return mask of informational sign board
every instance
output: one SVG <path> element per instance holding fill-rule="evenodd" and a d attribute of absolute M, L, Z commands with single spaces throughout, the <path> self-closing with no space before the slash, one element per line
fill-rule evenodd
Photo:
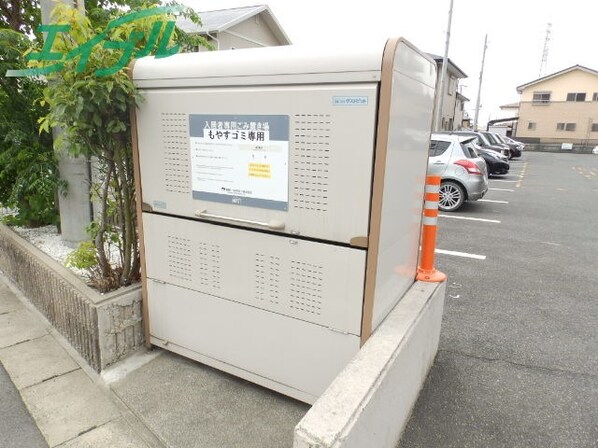
<path fill-rule="evenodd" d="M 289 123 L 289 115 L 208 115 L 190 114 L 189 118 L 192 184 L 193 198 L 203 200 L 279 210 L 288 210 Z"/>

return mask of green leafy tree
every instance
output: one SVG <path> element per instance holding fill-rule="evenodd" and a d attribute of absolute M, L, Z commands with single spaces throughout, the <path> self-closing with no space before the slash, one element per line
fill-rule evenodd
<path fill-rule="evenodd" d="M 131 55 L 148 53 L 148 47 L 165 39 L 168 47 L 181 43 L 199 45 L 206 43 L 202 38 L 189 38 L 178 32 L 168 35 L 166 26 L 156 26 L 167 19 L 162 15 L 147 15 L 134 21 L 125 21 L 116 27 L 106 27 L 105 41 L 110 44 L 98 44 L 89 49 L 87 64 L 81 64 L 82 57 L 62 59 L 62 69 L 49 75 L 50 84 L 44 91 L 44 99 L 50 106 L 50 113 L 40 122 L 41 129 L 48 132 L 57 125 L 64 130 L 55 145 L 75 156 L 82 155 L 99 159 L 101 181 L 95 190 L 100 206 L 100 212 L 96 222 L 90 228 L 94 243 L 99 268 L 91 281 L 103 292 L 130 284 L 140 277 L 140 265 L 136 224 L 135 195 L 133 177 L 130 112 L 141 100 L 123 64 L 123 56 L 127 51 Z M 59 4 L 54 11 L 53 23 L 68 24 L 71 28 L 56 39 L 53 51 L 65 55 L 91 41 L 99 33 L 91 21 L 75 9 Z M 119 2 L 101 2 L 96 4 L 110 3 L 115 5 L 111 19 L 122 17 L 123 11 L 117 7 Z M 119 259 L 117 263 L 111 260 L 109 245 L 118 246 Z M 160 28 L 156 43 L 149 38 Z M 144 7 L 134 11 L 148 10 Z"/>
<path fill-rule="evenodd" d="M 27 67 L 22 55 L 32 46 L 31 41 L 20 32 L 6 28 L 0 30 L 0 98 L 0 204 L 15 210 L 15 214 L 5 220 L 16 225 L 35 226 L 58 223 L 58 217 L 55 200 L 57 188 L 60 184 L 51 136 L 47 134 L 39 135 L 37 120 L 48 113 L 48 107 L 39 103 L 45 83 L 35 78 L 7 78 L 2 75 L 9 69 L 19 69 Z M 14 28 L 21 29 L 18 25 L 14 23 Z"/>
<path fill-rule="evenodd" d="M 8 29 L 25 34 L 32 35 L 41 21 L 41 12 L 39 0 L 2 0 L 0 3 L 0 29 Z"/>

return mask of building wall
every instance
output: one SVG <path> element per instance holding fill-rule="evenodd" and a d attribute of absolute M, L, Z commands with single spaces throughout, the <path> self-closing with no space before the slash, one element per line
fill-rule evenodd
<path fill-rule="evenodd" d="M 587 101 L 583 102 L 573 102 L 559 101 L 546 104 L 538 105 L 531 102 L 521 102 L 520 107 L 520 117 L 517 129 L 517 136 L 521 137 L 538 138 L 542 141 L 553 141 L 580 142 L 586 140 L 598 140 L 598 132 L 591 132 L 592 123 L 598 123 L 598 102 Z M 557 130 L 557 123 L 576 123 L 575 131 Z M 535 123 L 535 129 L 529 129 L 529 122 Z"/>
<path fill-rule="evenodd" d="M 265 46 L 278 46 L 282 44 L 276 37 L 262 16 L 261 13 L 238 24 L 231 28 L 220 33 L 220 49 L 227 49 L 234 48 L 238 49 L 245 48 L 251 48 Z"/>
<path fill-rule="evenodd" d="M 578 143 L 598 141 L 598 130 L 592 131 L 592 124 L 598 124 L 598 101 L 592 101 L 594 94 L 598 92 L 598 75 L 594 75 L 581 70 L 575 70 L 557 77 L 535 84 L 522 91 L 519 112 L 520 117 L 516 135 L 520 137 L 539 139 L 543 142 L 569 142 Z M 550 92 L 550 101 L 546 103 L 533 102 L 534 92 Z M 566 101 L 568 93 L 586 93 L 586 98 L 584 102 Z M 575 130 L 557 130 L 557 123 L 575 123 Z M 530 123 L 534 123 L 535 128 L 530 129 Z"/>
<path fill-rule="evenodd" d="M 205 36 L 210 44 L 212 44 L 215 50 L 222 50 L 252 48 L 267 46 L 278 46 L 283 44 L 272 31 L 264 17 L 264 13 L 260 13 L 224 31 L 210 33 L 211 37 Z M 198 51 L 210 51 L 201 46 Z"/>
<path fill-rule="evenodd" d="M 462 112 L 459 105 L 460 101 L 457 101 L 456 94 L 458 87 L 458 78 L 453 74 L 447 71 L 446 87 L 443 106 L 441 125 L 441 130 L 455 130 L 460 129 L 461 125 Z M 440 101 L 439 97 L 441 89 L 440 80 L 442 68 L 442 64 L 438 64 L 437 67 L 436 94 L 437 97 L 434 106 L 434 117 L 436 117 L 436 112 L 439 107 Z"/>

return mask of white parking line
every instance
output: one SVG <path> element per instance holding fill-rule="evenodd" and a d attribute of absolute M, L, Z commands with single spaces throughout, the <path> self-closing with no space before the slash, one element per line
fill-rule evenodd
<path fill-rule="evenodd" d="M 451 215 L 439 214 L 439 217 L 455 219 L 467 220 L 483 222 L 494 223 L 501 223 L 501 221 L 497 220 L 488 219 L 480 218 L 468 217 L 455 215 Z"/>
<path fill-rule="evenodd" d="M 506 180 L 490 178 L 489 180 L 491 181 L 498 182 L 515 183 L 519 182 L 519 180 Z"/>
<path fill-rule="evenodd" d="M 508 201 L 498 200 L 483 199 L 479 199 L 478 202 L 496 203 L 499 204 L 509 204 L 509 202 Z"/>
<path fill-rule="evenodd" d="M 476 259 L 481 260 L 485 260 L 486 256 L 485 255 L 481 255 L 466 253 L 462 252 L 445 250 L 439 249 L 435 249 L 435 253 L 439 254 L 450 255 L 459 257 Z"/>
<path fill-rule="evenodd" d="M 509 192 L 513 192 L 516 190 L 511 189 L 495 188 L 490 188 L 487 190 L 492 191 L 496 191 Z"/>

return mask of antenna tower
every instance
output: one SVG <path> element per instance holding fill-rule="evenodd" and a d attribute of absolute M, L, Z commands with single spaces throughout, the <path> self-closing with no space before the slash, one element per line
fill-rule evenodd
<path fill-rule="evenodd" d="M 552 32 L 552 23 L 547 23 L 547 26 L 543 50 L 539 73 L 539 77 L 543 77 L 546 73 L 548 55 L 550 47 L 551 36 Z"/>

